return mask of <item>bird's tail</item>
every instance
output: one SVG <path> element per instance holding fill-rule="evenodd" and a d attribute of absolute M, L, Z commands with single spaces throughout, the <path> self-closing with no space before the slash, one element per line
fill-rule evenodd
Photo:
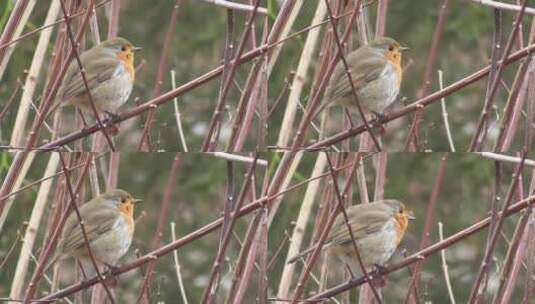
<path fill-rule="evenodd" d="M 55 253 L 53 257 L 48 262 L 45 267 L 44 266 L 43 273 L 44 273 L 53 265 L 60 259 L 61 259 L 62 255 L 57 253 Z"/>
<path fill-rule="evenodd" d="M 310 247 L 305 250 L 294 256 L 289 259 L 288 258 L 287 264 L 290 264 L 295 262 L 299 259 L 309 254 L 315 249 L 316 249 L 317 245 L 315 246 Z M 322 249 L 325 249 L 325 243 L 323 247 Z"/>
<path fill-rule="evenodd" d="M 323 98 L 320 103 L 320 104 L 319 108 L 317 108 L 312 117 L 312 119 L 315 119 L 326 107 L 330 106 L 330 103 L 325 100 L 325 98 Z"/>
<path fill-rule="evenodd" d="M 51 114 L 55 112 L 59 107 L 63 105 L 60 101 L 56 99 L 54 102 L 54 103 L 47 113 L 46 112 L 45 120 L 49 118 Z"/>

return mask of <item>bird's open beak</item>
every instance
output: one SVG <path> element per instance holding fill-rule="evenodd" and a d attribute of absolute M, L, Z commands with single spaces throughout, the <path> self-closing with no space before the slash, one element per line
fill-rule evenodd
<path fill-rule="evenodd" d="M 410 50 L 410 49 L 411 48 L 402 46 L 398 48 L 400 49 L 399 50 L 402 52 Z"/>
<path fill-rule="evenodd" d="M 133 52 L 136 52 L 142 50 L 142 48 L 140 47 L 133 46 L 132 49 Z"/>
<path fill-rule="evenodd" d="M 133 200 L 132 198 L 132 202 L 135 204 L 141 203 L 142 201 L 143 200 L 139 199 L 134 198 Z"/>
<path fill-rule="evenodd" d="M 410 220 L 414 220 L 417 218 L 413 215 L 415 214 L 411 211 L 409 211 L 408 214 L 408 219 Z"/>

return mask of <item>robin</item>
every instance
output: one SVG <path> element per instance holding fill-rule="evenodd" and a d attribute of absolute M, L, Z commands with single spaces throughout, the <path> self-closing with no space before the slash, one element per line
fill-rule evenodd
<path fill-rule="evenodd" d="M 127 191 L 115 189 L 106 192 L 94 198 L 79 208 L 80 213 L 91 250 L 99 268 L 105 265 L 112 268 L 117 262 L 128 250 L 132 241 L 135 225 L 133 216 L 134 212 L 134 204 L 139 203 L 140 199 L 134 199 Z M 95 273 L 90 254 L 86 246 L 86 242 L 82 232 L 77 214 L 73 211 L 67 219 L 53 257 L 45 269 L 47 269 L 58 260 L 68 256 L 73 256 L 80 260 L 86 275 Z"/>
<path fill-rule="evenodd" d="M 103 112 L 108 114 L 114 116 L 118 108 L 126 102 L 132 90 L 135 77 L 134 60 L 134 53 L 142 48 L 133 46 L 129 41 L 123 38 L 117 37 L 105 41 L 81 54 L 80 59 L 85 72 L 89 90 L 96 109 L 99 115 Z M 86 87 L 82 78 L 77 61 L 73 60 L 70 64 L 67 70 L 62 84 L 57 95 L 54 107 L 49 113 L 52 113 L 58 106 L 69 105 L 73 105 L 90 114 L 94 114 L 90 102 Z"/>
<path fill-rule="evenodd" d="M 387 199 L 366 204 L 360 204 L 349 207 L 346 211 L 353 234 L 362 263 L 367 271 L 374 266 L 381 268 L 391 257 L 397 248 L 405 233 L 408 225 L 408 221 L 415 219 L 412 213 L 406 209 L 403 203 L 398 200 Z M 322 248 L 347 265 L 355 277 L 360 277 L 363 273 L 355 251 L 352 239 L 347 227 L 344 216 L 341 212 L 336 218 L 331 230 Z M 306 250 L 289 260 L 288 263 L 293 263 L 299 258 L 308 254 L 314 250 L 315 246 Z"/>
<path fill-rule="evenodd" d="M 346 57 L 346 61 L 349 68 L 357 97 L 364 114 L 374 113 L 379 118 L 383 117 L 382 112 L 395 101 L 399 91 L 402 78 L 402 70 L 401 66 L 402 52 L 409 49 L 402 46 L 392 38 L 383 37 L 378 38 L 350 53 Z M 319 111 L 326 107 L 336 104 L 345 106 L 352 110 L 357 109 L 357 102 L 354 97 L 344 64 L 341 60 L 336 66 L 329 83 L 325 91 L 324 97 Z"/>

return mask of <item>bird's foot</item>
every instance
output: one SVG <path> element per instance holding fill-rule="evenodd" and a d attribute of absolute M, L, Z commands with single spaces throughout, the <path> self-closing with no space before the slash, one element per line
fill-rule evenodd
<path fill-rule="evenodd" d="M 108 263 L 104 263 L 108 268 L 108 272 L 112 275 L 114 275 L 118 273 L 119 271 L 119 267 L 116 266 Z"/>
<path fill-rule="evenodd" d="M 118 284 L 118 280 L 117 277 L 113 276 L 112 276 L 105 278 L 105 283 L 107 287 L 111 288 L 115 288 Z"/>
<path fill-rule="evenodd" d="M 119 267 L 112 265 L 108 263 L 104 263 L 108 269 L 106 272 L 108 274 L 105 279 L 105 285 L 111 288 L 115 288 L 118 284 L 118 280 L 116 275 L 119 273 Z"/>
<path fill-rule="evenodd" d="M 106 130 L 108 133 L 114 136 L 118 134 L 119 133 L 119 129 L 117 125 L 116 126 L 115 121 L 119 119 L 119 115 L 115 113 L 108 111 L 103 111 L 108 115 L 107 120 L 105 124 Z"/>
<path fill-rule="evenodd" d="M 386 274 L 387 272 L 387 268 L 379 264 L 374 264 L 376 271 L 380 276 L 381 274 L 381 276 Z"/>
<path fill-rule="evenodd" d="M 372 285 L 377 288 L 381 288 L 385 286 L 386 285 L 386 281 L 384 277 L 387 271 L 387 269 L 381 265 L 377 264 L 375 264 L 375 274 L 371 282 Z"/>
<path fill-rule="evenodd" d="M 112 125 L 114 124 L 106 126 L 106 129 L 107 133 L 113 136 L 115 136 L 119 133 L 119 129 L 117 125 Z"/>
<path fill-rule="evenodd" d="M 381 125 L 387 122 L 387 117 L 384 113 L 380 112 L 373 111 L 371 112 L 375 115 L 375 119 L 376 123 Z"/>
<path fill-rule="evenodd" d="M 111 123 L 113 123 L 121 117 L 116 113 L 114 113 L 110 111 L 103 111 L 108 115 L 108 119 L 109 119 Z"/>
<path fill-rule="evenodd" d="M 372 112 L 375 116 L 375 118 L 372 122 L 372 128 L 378 133 L 382 135 L 385 133 L 385 129 L 383 125 L 387 122 L 386 116 L 384 113 L 372 111 Z"/>

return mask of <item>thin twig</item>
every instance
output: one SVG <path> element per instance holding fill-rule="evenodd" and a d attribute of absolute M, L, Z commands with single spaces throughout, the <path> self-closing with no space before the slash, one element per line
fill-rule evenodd
<path fill-rule="evenodd" d="M 41 253 L 39 257 L 39 261 L 26 290 L 25 301 L 31 301 L 38 287 L 38 283 L 44 272 L 46 264 L 54 248 L 69 215 L 72 210 L 72 205 L 69 205 L 61 215 L 61 217 L 55 226 L 52 227 L 52 235 L 50 236 L 45 248 Z M 82 171 L 78 178 L 78 181 L 73 192 L 76 194 L 80 191 L 81 187 L 84 183 L 84 178 L 88 171 L 92 159 L 88 157 L 84 164 Z M 101 282 L 100 278 L 95 276 L 95 284 Z"/>
<path fill-rule="evenodd" d="M 482 142 L 485 140 L 487 132 L 482 129 L 488 129 L 488 118 L 493 101 L 498 89 L 499 80 L 501 77 L 505 66 L 505 62 L 512 50 L 513 44 L 517 36 L 516 34 L 522 21 L 527 3 L 527 0 L 523 0 L 522 8 L 518 15 L 516 16 L 514 26 L 510 34 L 500 61 L 495 72 L 494 78 L 489 78 L 490 86 L 488 92 L 485 97 L 485 102 L 479 118 L 477 129 L 472 139 L 470 150 L 472 152 L 480 149 Z"/>
<path fill-rule="evenodd" d="M 155 82 L 152 94 L 152 97 L 155 98 L 160 95 L 164 74 L 166 70 L 169 53 L 176 26 L 178 16 L 182 2 L 182 0 L 176 0 L 173 8 L 168 27 L 166 32 L 157 70 Z M 153 126 L 156 107 L 150 107 L 138 147 L 138 151 L 150 151 L 152 150 L 149 133 Z"/>
<path fill-rule="evenodd" d="M 213 231 L 221 227 L 224 219 L 220 216 L 218 219 L 194 231 L 171 243 L 165 245 L 131 262 L 121 266 L 110 273 L 111 276 L 117 276 L 123 273 L 136 269 L 152 260 L 157 259 L 171 252 L 176 249 L 204 236 Z M 291 191 L 298 189 L 311 181 L 328 176 L 331 173 L 327 172 L 313 177 L 284 189 L 279 192 L 268 194 L 249 203 L 236 212 L 237 217 L 241 217 L 265 206 L 271 207 L 275 199 Z M 74 284 L 56 292 L 46 296 L 39 300 L 46 300 L 62 298 L 69 295 L 77 292 L 98 283 L 98 279 L 94 277 L 82 282 Z M 338 168 L 335 168 L 334 171 L 343 170 L 350 165 Z"/>
<path fill-rule="evenodd" d="M 431 46 L 429 52 L 429 56 L 427 59 L 423 77 L 423 82 L 417 93 L 415 98 L 420 99 L 428 96 L 428 93 L 431 87 L 431 79 L 434 69 L 435 62 L 437 61 L 438 55 L 440 48 L 440 44 L 446 23 L 448 15 L 450 0 L 443 0 L 432 37 Z M 409 130 L 409 134 L 405 142 L 405 150 L 409 150 L 410 147 L 414 147 L 414 151 L 418 149 L 418 130 L 424 108 L 420 108 L 415 114 Z"/>
<path fill-rule="evenodd" d="M 65 177 L 66 184 L 70 198 L 70 204 L 68 209 L 72 208 L 75 211 L 79 224 L 84 240 L 84 245 L 87 249 L 91 261 L 100 283 L 106 292 L 110 301 L 113 303 L 115 303 L 113 296 L 106 284 L 103 276 L 99 268 L 88 238 L 84 220 L 81 215 L 79 208 L 76 202 L 77 195 L 74 190 L 71 183 L 70 178 L 65 160 L 61 153 L 58 153 L 61 164 L 64 171 L 66 172 Z M 89 155 L 89 159 L 92 160 L 92 155 Z"/>
<path fill-rule="evenodd" d="M 442 263 L 441 263 L 444 276 L 450 302 L 451 304 L 455 304 L 456 303 L 452 288 L 452 287 L 449 274 L 448 267 L 445 254 L 445 249 L 441 249 L 443 250 L 440 250 L 441 258 Z M 444 240 L 443 231 L 443 226 L 442 222 L 438 222 L 439 234 L 439 241 L 443 241 Z"/>
<path fill-rule="evenodd" d="M 117 36 L 119 26 L 120 6 L 120 0 L 111 0 L 111 1 L 108 26 L 108 36 L 107 34 L 108 40 Z"/>
<path fill-rule="evenodd" d="M 18 190 L 12 192 L 3 197 L 0 197 L 0 200 L 6 199 L 12 196 L 16 195 L 21 192 L 29 189 L 41 183 L 58 176 L 64 174 L 64 170 L 59 170 L 59 171 L 53 174 L 44 177 L 40 179 L 33 182 L 29 183 L 22 187 L 18 188 Z M 81 167 L 85 165 L 82 163 L 77 165 L 71 166 L 68 169 L 72 171 L 73 170 Z M 106 152 L 102 154 L 95 155 L 95 159 L 98 159 L 102 157 L 108 153 Z"/>
<path fill-rule="evenodd" d="M 69 40 L 71 44 L 71 48 L 73 52 L 76 59 L 85 88 L 87 95 L 91 108 L 103 135 L 105 138 L 111 150 L 115 151 L 114 145 L 111 139 L 108 134 L 108 131 L 104 127 L 91 94 L 87 79 L 85 70 L 82 64 L 79 54 L 78 55 L 76 40 L 71 29 L 70 21 L 67 19 L 66 23 L 66 27 Z M 67 18 L 68 14 L 65 5 L 64 0 L 60 0 L 62 11 L 65 18 Z M 90 7 L 93 7 L 93 0 L 90 0 Z"/>
<path fill-rule="evenodd" d="M 420 251 L 409 256 L 401 261 L 386 267 L 379 273 L 376 271 L 371 273 L 372 279 L 404 268 L 411 264 L 426 258 L 472 235 L 487 227 L 490 222 L 490 217 L 487 217 L 482 220 L 458 232 L 443 240 L 433 244 Z M 326 300 L 350 289 L 365 283 L 365 279 L 363 277 L 359 278 L 356 278 L 317 294 L 305 300 L 311 301 Z M 535 203 L 535 194 L 508 207 L 504 213 L 500 211 L 500 215 L 506 217 L 516 213 L 530 206 Z"/>
<path fill-rule="evenodd" d="M 176 249 L 173 252 L 173 256 L 176 274 L 182 300 L 184 304 L 188 304 L 190 302 L 188 302 L 185 289 L 181 273 L 181 268 L 178 257 L 178 253 Z M 170 223 L 171 227 L 171 231 L 172 241 L 176 241 L 175 222 Z"/>
<path fill-rule="evenodd" d="M 452 84 L 441 90 L 435 92 L 413 102 L 398 111 L 388 114 L 382 119 L 381 123 L 386 123 L 402 117 L 423 107 L 426 107 L 435 102 L 440 101 L 440 98 L 450 95 L 486 76 L 490 70 L 490 66 L 488 66 Z M 305 147 L 307 149 L 317 149 L 335 144 L 348 138 L 362 133 L 366 131 L 365 127 L 363 125 L 359 125 L 344 131 Z M 518 60 L 523 57 L 528 56 L 535 48 L 535 44 L 531 44 L 520 50 L 512 54 L 505 60 L 505 65 L 510 64 Z M 379 122 L 374 121 L 372 124 Z"/>
<path fill-rule="evenodd" d="M 336 209 L 340 210 L 344 218 L 344 221 L 348 231 L 356 258 L 362 272 L 368 283 L 367 287 L 371 289 L 375 298 L 379 304 L 383 303 L 382 302 L 381 297 L 378 291 L 374 285 L 373 285 L 368 273 L 368 271 L 365 267 L 360 254 L 351 224 L 350 225 L 351 220 L 347 214 L 337 181 L 337 175 L 333 169 L 333 165 L 331 161 L 327 152 L 324 152 L 326 155 L 332 179 L 334 191 L 337 203 L 337 207 Z M 355 164 L 358 163 L 359 157 L 355 157 Z M 350 184 L 350 183 L 345 184 L 348 189 Z M 352 172 L 349 173 L 352 174 Z"/>
<path fill-rule="evenodd" d="M 18 258 L 16 268 L 11 287 L 10 294 L 10 298 L 18 298 L 22 296 L 21 293 L 27 272 L 31 254 L 37 235 L 38 228 L 46 205 L 48 195 L 52 185 L 52 180 L 48 179 L 41 184 L 37 196 L 24 237 L 23 245 Z M 50 157 L 43 176 L 47 177 L 55 171 L 59 161 L 59 157 L 58 153 L 50 153 Z"/>
<path fill-rule="evenodd" d="M 17 1 L 13 10 L 11 13 L 0 38 L 0 45 L 6 44 L 9 41 L 13 39 L 19 37 L 27 22 L 35 6 L 36 1 L 23 0 L 21 1 Z M 16 44 L 8 48 L 0 49 L 0 78 L 1 80 L 7 68 L 10 59 L 16 46 Z"/>
<path fill-rule="evenodd" d="M 287 146 L 290 140 L 290 139 L 294 125 L 295 116 L 297 111 L 297 107 L 308 73 L 309 68 L 313 62 L 312 59 L 316 47 L 320 32 L 321 32 L 319 28 L 315 28 L 309 32 L 305 41 L 293 81 L 292 80 L 291 88 L 280 129 L 277 142 L 277 146 Z M 311 25 L 319 23 L 326 16 L 326 7 L 324 1 L 318 1 L 317 7 Z M 279 295 L 278 298 L 285 298 L 286 296 Z"/>
<path fill-rule="evenodd" d="M 288 298 L 292 278 L 295 270 L 295 263 L 288 263 L 288 260 L 299 253 L 299 249 L 303 241 L 305 228 L 311 213 L 312 207 L 319 189 L 320 183 L 318 179 L 308 184 L 292 234 L 289 244 L 288 252 L 286 256 L 286 260 L 278 288 L 277 297 L 280 298 Z M 317 153 L 317 157 L 311 176 L 316 176 L 324 170 L 327 161 L 325 153 Z M 321 0 L 320 3 L 324 3 Z"/>
<path fill-rule="evenodd" d="M 367 121 L 366 117 L 360 104 L 356 90 L 355 85 L 352 78 L 351 71 L 348 64 L 344 54 L 340 39 L 338 35 L 337 26 L 335 21 L 333 18 L 333 14 L 330 6 L 328 0 L 324 0 L 327 8 L 327 12 L 333 28 L 333 36 L 336 43 L 338 47 L 338 55 L 345 68 L 346 74 L 351 87 L 353 98 L 356 103 L 360 117 L 371 139 L 372 139 L 377 151 L 381 151 L 381 147 L 377 139 L 373 133 L 370 126 Z"/>
<path fill-rule="evenodd" d="M 19 91 L 22 85 L 19 79 L 15 88 L 14 90 L 13 88 L 11 95 L 7 100 L 4 105 L 1 111 L 0 112 L 0 121 L 2 121 L 4 116 L 8 111 L 13 102 L 14 102 L 15 98 Z"/>
<path fill-rule="evenodd" d="M 44 26 L 39 27 L 27 32 L 27 33 L 23 34 L 17 38 L 9 41 L 4 44 L 0 45 L 0 49 L 6 48 L 7 47 L 20 41 L 21 40 L 25 39 L 30 36 L 51 27 L 61 24 L 65 22 L 65 18 L 61 18 L 61 19 L 51 23 L 43 25 Z M 82 15 L 87 11 L 84 9 L 81 10 L 68 16 L 68 19 L 72 19 Z M 99 8 L 111 1 L 112 0 L 103 0 L 103 1 L 95 5 L 95 8 Z"/>
<path fill-rule="evenodd" d="M 442 156 L 437 175 L 427 206 L 426 216 L 424 228 L 420 242 L 419 249 L 422 250 L 427 247 L 430 241 L 430 235 L 433 224 L 433 220 L 434 214 L 437 208 L 438 200 L 441 191 L 445 173 L 448 156 L 447 153 Z M 417 299 L 417 295 L 416 292 L 420 278 L 423 261 L 419 261 L 413 266 L 412 271 L 413 272 L 405 301 L 405 303 L 416 303 Z"/>
<path fill-rule="evenodd" d="M 498 214 L 496 226 L 491 233 L 491 236 L 487 243 L 488 244 L 483 258 L 474 284 L 472 288 L 469 300 L 469 303 L 474 303 L 484 291 L 480 289 L 480 285 L 486 272 L 488 271 L 493 251 L 497 242 L 498 237 L 502 227 L 505 216 L 505 212 L 509 207 L 512 202 L 516 187 L 519 181 L 524 164 L 525 157 L 528 152 L 524 152 L 521 162 L 515 171 L 514 177 L 501 212 Z"/>
<path fill-rule="evenodd" d="M 518 5 L 496 1 L 490 0 L 470 0 L 470 1 L 483 5 L 503 10 L 511 11 L 516 12 L 520 12 L 522 8 L 520 5 Z M 535 8 L 527 7 L 526 6 L 525 13 L 533 15 L 535 15 Z"/>
<path fill-rule="evenodd" d="M 182 124 L 181 118 L 181 114 L 179 110 L 177 97 L 173 97 L 174 110 L 175 118 L 177 125 L 177 127 L 181 144 L 184 152 L 188 152 L 189 150 L 187 146 Z M 171 70 L 171 78 L 172 86 L 173 90 L 176 90 L 175 70 Z"/>
<path fill-rule="evenodd" d="M 237 3 L 236 3 L 224 0 L 201 0 L 208 3 L 227 8 L 235 10 L 237 10 L 249 12 L 253 12 L 255 10 L 255 6 Z M 262 7 L 258 7 L 257 12 L 264 15 L 267 15 L 268 13 L 267 9 Z"/>
<path fill-rule="evenodd" d="M 261 218 L 261 214 L 257 213 L 250 222 L 246 232 L 244 240 L 241 245 L 241 249 L 235 265 L 231 283 L 225 302 L 227 304 L 233 303 L 236 301 L 238 294 L 237 294 L 239 289 L 242 289 L 241 285 L 248 275 L 244 273 L 247 267 L 247 260 L 251 254 L 251 249 L 254 237 L 255 237 L 259 224 Z"/>
<path fill-rule="evenodd" d="M 118 123 L 132 118 L 137 116 L 153 107 L 158 106 L 170 101 L 175 97 L 183 94 L 206 83 L 220 75 L 223 70 L 223 65 L 220 66 L 194 79 L 189 82 L 178 87 L 174 90 L 169 91 L 138 106 L 134 109 L 117 114 L 117 117 L 110 121 L 114 123 Z M 238 60 L 239 64 L 243 64 L 263 54 L 269 50 L 291 39 L 293 39 L 310 30 L 324 24 L 329 21 L 324 21 L 317 25 L 309 26 L 302 30 L 298 31 L 293 34 L 279 40 L 264 44 L 246 53 Z M 39 147 L 40 148 L 52 150 L 69 143 L 87 136 L 100 130 L 99 125 L 94 125 L 86 127 L 82 130 L 74 132 L 56 140 L 50 142 Z M 64 74 L 64 70 L 58 74 L 60 75 Z M 34 140 L 32 138 L 32 143 L 31 147 L 33 147 Z M 342 15 L 337 18 L 343 17 L 348 15 Z M 522 51 L 529 51 L 529 48 Z M 349 18 L 354 19 L 354 16 Z M 532 47 L 535 49 L 535 45 Z"/>
<path fill-rule="evenodd" d="M 522 162 L 522 158 L 491 152 L 476 152 L 474 153 L 481 156 L 484 158 L 486 158 L 498 161 L 514 163 L 518 164 Z M 535 160 L 529 159 L 525 159 L 524 161 L 524 165 L 528 166 L 535 167 Z"/>
<path fill-rule="evenodd" d="M 228 219 L 227 228 L 222 230 L 222 236 L 221 241 L 210 275 L 209 280 L 204 291 L 202 299 L 202 304 L 211 303 L 210 299 L 214 297 L 216 290 L 214 287 L 215 280 L 219 273 L 221 265 L 222 260 L 225 252 L 230 242 L 231 233 L 235 225 L 238 218 L 239 211 L 244 203 L 246 194 L 255 172 L 256 162 L 253 162 L 249 169 L 242 189 L 237 201 L 236 205 L 233 210 Z"/>
<path fill-rule="evenodd" d="M 455 152 L 456 150 L 453 141 L 450 128 L 448 117 L 448 113 L 446 109 L 445 101 L 445 97 L 441 98 L 441 103 L 442 115 L 447 137 L 451 152 Z M 442 70 L 438 70 L 439 84 L 439 89 L 443 91 L 443 74 Z"/>
<path fill-rule="evenodd" d="M 208 152 L 205 154 L 214 156 L 220 158 L 232 161 L 247 163 L 251 164 L 255 162 L 255 158 L 253 158 L 236 154 L 229 153 L 223 152 Z M 268 165 L 268 161 L 263 159 L 256 159 L 256 164 L 262 166 L 266 167 Z"/>
<path fill-rule="evenodd" d="M 223 110 L 226 104 L 226 100 L 229 93 L 232 81 L 233 80 L 237 70 L 239 59 L 245 51 L 245 46 L 252 28 L 258 8 L 259 8 L 260 0 L 256 0 L 253 12 L 249 16 L 246 22 L 244 31 L 240 40 L 234 59 L 230 64 L 228 71 L 223 67 L 223 82 L 218 101 L 208 128 L 207 134 L 203 142 L 202 151 L 205 152 L 213 150 L 218 140 L 219 132 L 216 130 L 220 129 L 222 122 L 221 122 Z M 226 63 L 224 67 L 227 67 Z"/>
<path fill-rule="evenodd" d="M 178 171 L 181 165 L 182 159 L 180 153 L 177 153 L 173 160 L 165 188 L 162 202 L 158 219 L 157 227 L 152 240 L 151 249 L 154 250 L 160 246 L 162 233 L 165 224 L 169 215 L 169 210 L 172 200 L 172 195 L 176 180 Z M 148 264 L 140 294 L 137 302 L 150 303 L 150 298 L 149 289 L 153 277 L 155 265 L 157 260 L 153 260 Z"/>
<path fill-rule="evenodd" d="M 15 123 L 12 129 L 13 131 L 10 140 L 10 145 L 15 146 L 22 145 L 23 136 L 22 136 L 25 129 L 32 100 L 37 84 L 37 80 L 42 67 L 46 52 L 52 33 L 52 29 L 48 29 L 41 32 L 38 43 L 35 49 L 31 65 L 24 84 L 24 89 L 22 94 L 17 112 Z M 46 24 L 56 19 L 60 9 L 59 0 L 51 1 L 44 24 Z M 2 115 L 0 113 L 0 120 Z"/>

